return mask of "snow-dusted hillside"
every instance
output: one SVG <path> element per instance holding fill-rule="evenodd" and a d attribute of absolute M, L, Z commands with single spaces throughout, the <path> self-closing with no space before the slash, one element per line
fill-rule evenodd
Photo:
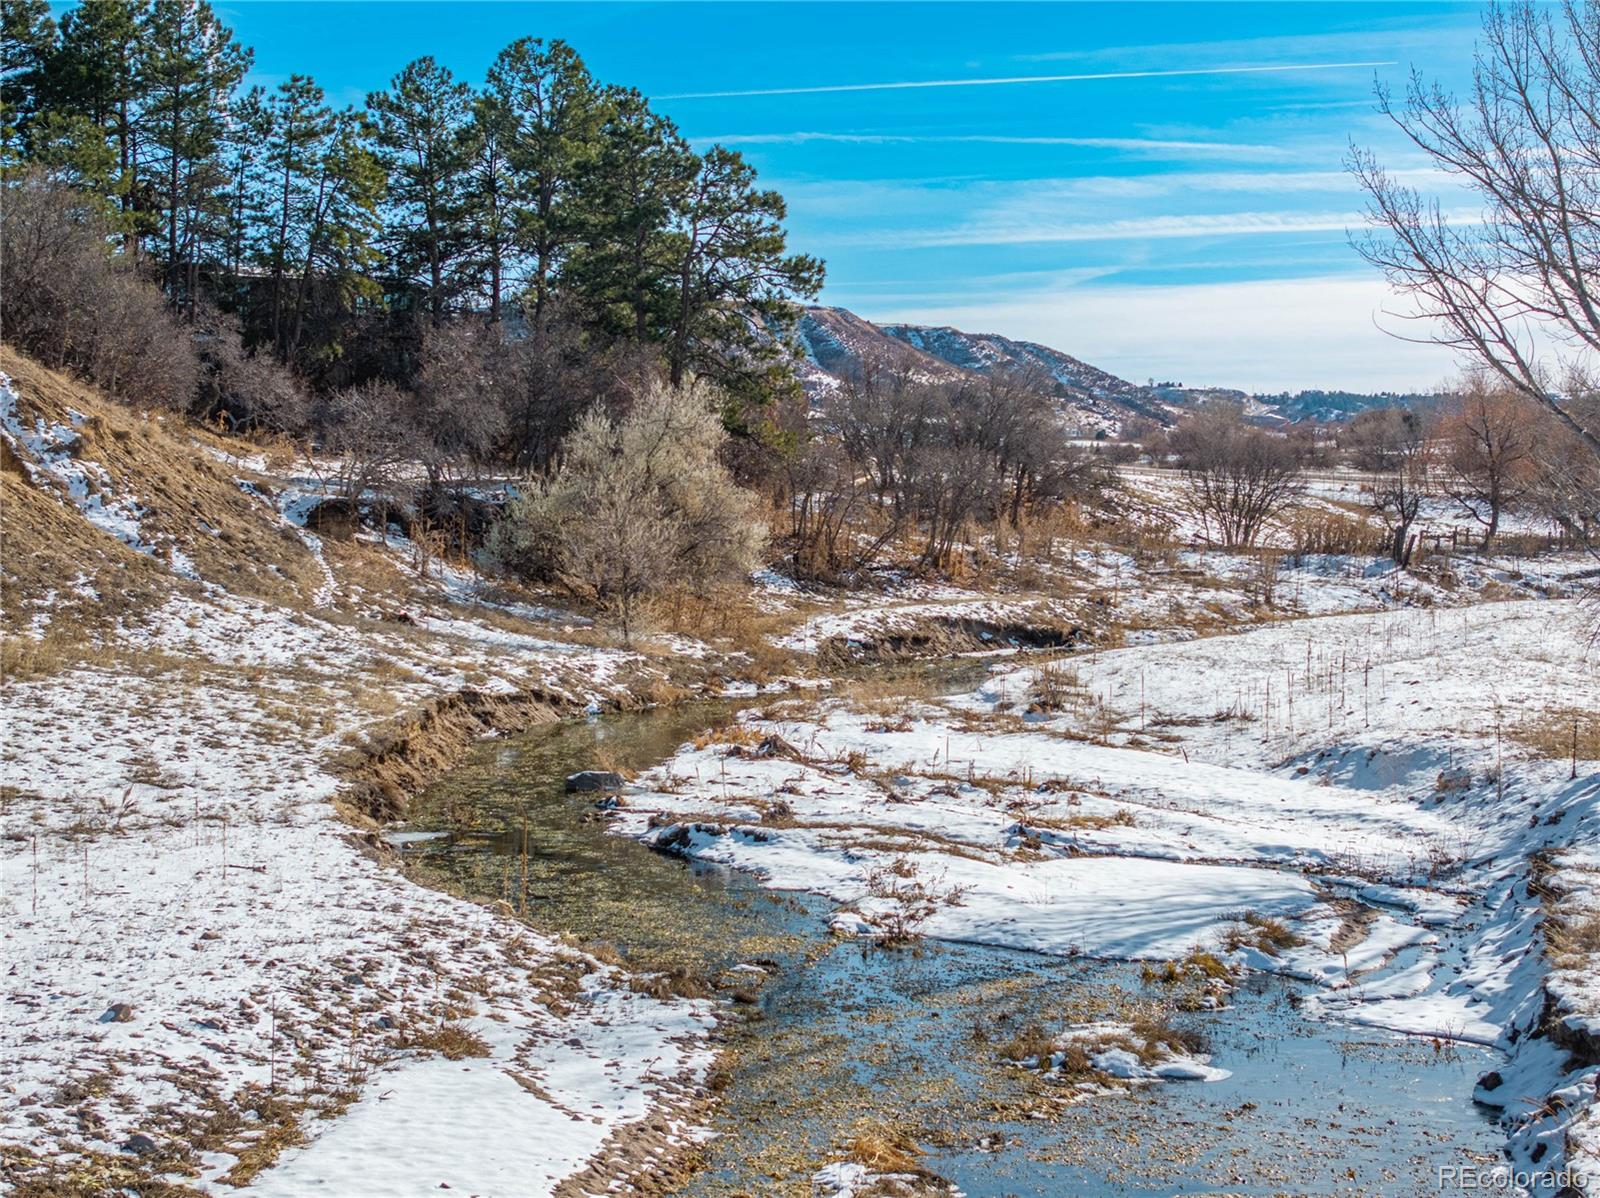
<path fill-rule="evenodd" d="M 795 373 L 813 401 L 832 391 L 840 382 L 872 366 L 895 366 L 931 382 L 951 382 L 1001 369 L 1031 373 L 1062 400 L 1063 418 L 1086 433 L 1117 432 L 1131 416 L 1167 424 L 1195 407 L 1219 400 L 1242 405 L 1252 418 L 1267 422 L 1341 421 L 1371 407 L 1427 405 L 1438 398 L 1415 394 L 1370 394 L 1319 391 L 1258 395 L 1227 387 L 1186 387 L 1176 383 L 1136 384 L 1047 345 L 991 333 L 971 333 L 952 327 L 897 323 L 877 324 L 841 307 L 813 306 L 804 310 L 794 330 L 802 355 Z"/>
<path fill-rule="evenodd" d="M 1063 417 L 1087 432 L 1115 432 L 1128 417 L 1144 417 L 1167 423 L 1175 410 L 1157 399 L 1151 392 L 1050 347 L 993 334 L 971 334 L 949 327 L 938 328 L 906 324 L 878 325 L 840 307 L 811 307 L 804 312 L 795 330 L 803 355 L 796 374 L 813 400 L 833 390 L 841 381 L 874 366 L 906 369 L 929 382 L 953 382 L 999 370 L 1029 371 L 1062 400 Z"/>
<path fill-rule="evenodd" d="M 998 369 L 1037 371 L 1046 376 L 1074 406 L 1114 422 L 1131 413 L 1164 422 L 1171 418 L 1171 408 L 1161 403 L 1147 388 L 1138 386 L 1051 347 L 1034 342 L 1018 341 L 996 334 L 970 334 L 954 328 L 895 324 L 882 326 L 885 333 L 952 364 L 983 373 Z"/>

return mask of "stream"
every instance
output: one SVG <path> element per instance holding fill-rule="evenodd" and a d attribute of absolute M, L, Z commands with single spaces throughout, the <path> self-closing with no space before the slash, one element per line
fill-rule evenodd
<path fill-rule="evenodd" d="M 731 1000 L 714 1131 L 701 1168 L 679 1193 L 692 1198 L 811 1193 L 809 1177 L 866 1121 L 906 1128 L 925 1151 L 924 1163 L 973 1198 L 1091 1195 L 1438 1194 L 1438 1166 L 1499 1161 L 1502 1138 L 1491 1117 L 1469 1100 L 1475 1078 L 1499 1059 L 1492 1051 L 1462 1045 L 1436 1050 L 1428 1042 L 1299 1014 L 1300 984 L 1258 974 L 1239 987 L 1228 1010 L 1180 1015 L 1178 1022 L 1206 1037 L 1216 1065 L 1233 1073 L 1217 1083 L 1169 1082 L 1072 1102 L 1061 1086 L 1003 1060 L 1001 1045 L 1025 1028 L 1117 1016 L 1153 997 L 1133 965 L 929 941 L 912 950 L 885 951 L 827 934 L 828 902 L 816 896 L 765 890 L 751 877 L 662 855 L 631 839 L 610 835 L 590 796 L 564 794 L 565 775 L 589 767 L 644 771 L 750 701 L 707 702 L 558 724 L 479 744 L 468 761 L 425 793 L 398 842 L 419 878 L 480 897 L 507 899 L 534 927 L 614 949 L 633 966 L 703 977 Z M 964 667 L 950 683 L 971 682 Z"/>

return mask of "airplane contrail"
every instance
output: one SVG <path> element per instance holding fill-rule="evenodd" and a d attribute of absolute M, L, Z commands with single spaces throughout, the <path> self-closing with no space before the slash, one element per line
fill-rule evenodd
<path fill-rule="evenodd" d="M 835 93 L 935 88 L 1009 85 L 1121 79 L 1137 79 L 1384 67 L 1398 64 L 1392 61 L 1379 61 L 1268 65 L 1003 77 L 862 83 L 672 94 L 654 97 L 661 100 L 681 100 Z"/>

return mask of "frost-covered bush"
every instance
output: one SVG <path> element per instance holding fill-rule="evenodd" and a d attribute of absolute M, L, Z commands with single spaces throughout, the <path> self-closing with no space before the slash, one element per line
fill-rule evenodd
<path fill-rule="evenodd" d="M 553 578 L 574 592 L 612 611 L 628 637 L 639 598 L 679 588 L 703 588 L 741 577 L 757 565 L 766 534 L 754 495 L 738 487 L 719 457 L 727 436 L 709 390 L 696 385 L 673 387 L 658 383 L 646 389 L 623 418 L 615 419 L 598 407 L 588 411 L 562 446 L 561 466 L 546 479 L 531 482 L 512 504 L 491 539 L 491 554 L 515 572 Z"/>

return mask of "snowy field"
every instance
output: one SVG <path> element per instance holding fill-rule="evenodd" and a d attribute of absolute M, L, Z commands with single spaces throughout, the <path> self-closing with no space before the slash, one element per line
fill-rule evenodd
<path fill-rule="evenodd" d="M 6 931 L 0 1132 L 8 1143 L 55 1163 L 96 1152 L 170 1154 L 173 1180 L 224 1193 L 264 1137 L 309 1138 L 255 1188 L 278 1194 L 435 1191 L 441 1183 L 476 1194 L 550 1193 L 632 1123 L 687 1102 L 710 1059 L 705 1004 L 657 1001 L 629 991 L 619 974 L 505 917 L 409 883 L 334 816 L 336 736 L 304 738 L 288 713 L 303 685 L 247 692 L 226 677 L 189 680 L 86 671 L 9 687 L 4 777 L 9 787 L 0 852 Z M 354 669 L 335 630 L 311 623 L 262 635 L 263 611 L 252 611 L 251 662 L 307 637 L 306 646 Z M 200 653 L 181 622 L 158 640 L 164 649 Z M 571 666 L 601 676 L 611 664 L 591 657 Z M 470 1056 L 448 1061 L 453 1036 Z"/>

